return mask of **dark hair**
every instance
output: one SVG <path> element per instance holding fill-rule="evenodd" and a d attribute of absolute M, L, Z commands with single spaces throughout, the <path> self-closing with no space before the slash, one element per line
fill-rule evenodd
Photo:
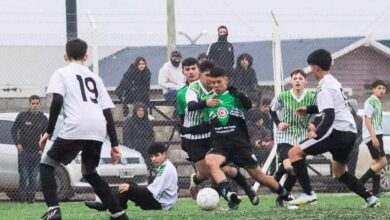
<path fill-rule="evenodd" d="M 182 62 L 182 68 L 184 68 L 186 66 L 191 66 L 196 64 L 198 67 L 198 61 L 197 59 L 192 57 L 187 57 L 189 58 L 185 58 Z"/>
<path fill-rule="evenodd" d="M 373 89 L 377 87 L 378 86 L 383 85 L 381 86 L 387 87 L 386 83 L 382 80 L 377 80 L 372 83 L 372 87 Z"/>
<path fill-rule="evenodd" d="M 176 51 L 172 51 L 170 55 L 171 59 L 173 57 L 182 57 L 181 53 L 179 51 L 175 50 Z"/>
<path fill-rule="evenodd" d="M 215 63 L 213 61 L 209 60 L 206 60 L 201 63 L 199 68 L 200 72 L 204 72 L 209 71 L 215 67 Z"/>
<path fill-rule="evenodd" d="M 307 74 L 301 69 L 296 69 L 298 70 L 294 70 L 290 75 L 291 79 L 294 75 L 298 74 L 300 74 L 306 79 L 307 78 Z"/>
<path fill-rule="evenodd" d="M 78 38 L 74 38 L 76 39 L 69 40 L 66 44 L 66 53 L 69 58 L 75 60 L 81 60 L 85 57 L 88 47 L 87 43 L 84 41 Z"/>
<path fill-rule="evenodd" d="M 138 66 L 139 62 L 142 61 L 144 62 L 146 67 L 147 67 L 147 63 L 145 58 L 143 57 L 137 57 L 135 60 L 134 64 L 137 66 Z"/>
<path fill-rule="evenodd" d="M 242 53 L 244 54 L 239 55 L 237 59 L 237 67 L 240 67 L 241 66 L 240 63 L 242 60 L 247 59 L 249 63 L 249 67 L 251 67 L 253 63 L 253 58 L 250 54 L 246 53 Z"/>
<path fill-rule="evenodd" d="M 270 105 L 271 104 L 271 100 L 267 98 L 263 98 L 265 99 L 262 99 L 261 104 L 261 106 L 266 105 Z"/>
<path fill-rule="evenodd" d="M 330 52 L 324 49 L 319 49 L 314 51 L 308 56 L 307 61 L 307 63 L 310 65 L 315 65 L 319 66 L 322 70 L 327 71 L 330 69 L 332 63 L 332 59 L 331 54 Z"/>
<path fill-rule="evenodd" d="M 217 31 L 219 31 L 221 29 L 226 29 L 228 33 L 228 28 L 224 25 L 222 25 L 218 27 Z"/>
<path fill-rule="evenodd" d="M 163 153 L 167 151 L 167 149 L 165 145 L 163 143 L 159 142 L 154 142 L 149 146 L 148 150 L 148 154 L 151 155 L 158 153 Z"/>
<path fill-rule="evenodd" d="M 40 97 L 37 95 L 33 95 L 29 97 L 29 102 L 31 103 L 32 100 L 39 100 L 40 102 Z"/>
<path fill-rule="evenodd" d="M 211 69 L 210 70 L 210 77 L 216 78 L 215 77 L 227 76 L 227 75 L 224 69 L 219 67 L 215 67 Z"/>
<path fill-rule="evenodd" d="M 207 59 L 207 54 L 203 52 L 199 54 L 197 58 L 198 60 L 198 61 L 202 59 Z"/>

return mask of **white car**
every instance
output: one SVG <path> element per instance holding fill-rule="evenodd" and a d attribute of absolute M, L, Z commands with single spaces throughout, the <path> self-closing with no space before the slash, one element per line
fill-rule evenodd
<path fill-rule="evenodd" d="M 144 159 L 139 152 L 120 145 L 122 156 L 120 163 L 115 165 L 111 164 L 111 144 L 107 139 L 103 145 L 101 155 L 100 163 L 97 170 L 104 180 L 113 188 L 123 182 L 133 181 L 141 185 L 147 185 L 148 171 Z M 12 200 L 16 197 L 19 185 L 18 162 L 17 150 L 11 135 L 11 129 L 18 113 L 0 113 L 0 192 L 5 192 Z M 93 192 L 92 188 L 81 175 L 81 159 L 80 154 L 69 164 L 63 167 L 63 165 L 56 169 L 56 179 L 58 190 L 58 198 L 62 201 L 70 199 L 75 192 Z M 64 122 L 60 116 L 56 125 L 56 129 L 53 136 L 53 140 L 58 134 Z M 48 141 L 44 154 L 52 145 L 53 141 Z"/>

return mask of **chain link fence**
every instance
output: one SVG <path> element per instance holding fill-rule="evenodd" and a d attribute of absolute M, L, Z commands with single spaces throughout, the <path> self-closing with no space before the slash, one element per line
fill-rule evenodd
<path fill-rule="evenodd" d="M 169 148 L 168 154 L 171 161 L 176 165 L 179 177 L 179 196 L 189 197 L 189 177 L 194 171 L 193 164 L 187 160 L 188 156 L 181 148 L 180 137 L 175 128 L 177 117 L 175 102 L 167 102 L 158 81 L 159 70 L 167 60 L 166 46 L 139 46 L 131 44 L 132 39 L 153 42 L 161 41 L 161 36 L 137 36 L 80 34 L 80 38 L 86 39 L 89 44 L 89 61 L 85 64 L 100 75 L 109 91 L 116 106 L 113 111 L 118 135 L 122 148 L 123 157 L 119 165 L 112 165 L 110 161 L 110 145 L 108 141 L 104 143 L 98 172 L 113 188 L 120 183 L 133 181 L 144 186 L 153 179 L 154 172 L 150 159 L 146 153 L 147 146 L 154 141 L 164 142 Z M 50 77 L 56 69 L 67 64 L 63 59 L 65 49 L 63 44 L 66 40 L 64 36 L 50 34 L 29 36 L 15 34 L 0 35 L 0 61 L 1 76 L 0 87 L 0 188 L 2 200 L 21 201 L 31 201 L 42 198 L 38 178 L 38 166 L 41 155 L 39 151 L 37 142 L 48 121 L 42 119 L 38 123 L 34 114 L 26 114 L 25 119 L 19 124 L 15 121 L 19 113 L 28 111 L 31 107 L 30 95 L 40 96 L 40 111 L 44 113 L 43 117 L 48 117 L 50 103 L 46 98 L 45 91 Z M 360 37 L 343 38 L 302 39 L 282 41 L 283 84 L 285 90 L 289 89 L 289 75 L 292 70 L 307 68 L 306 56 L 315 49 L 322 48 L 328 49 L 333 55 L 334 63 L 331 72 L 341 81 L 349 97 L 357 100 L 359 110 L 363 107 L 364 100 L 370 95 L 370 83 L 377 78 L 390 83 L 390 54 L 387 41 L 375 41 Z M 248 94 L 253 103 L 253 108 L 248 112 L 247 119 L 249 131 L 255 154 L 260 164 L 264 165 L 275 143 L 273 135 L 273 124 L 269 114 L 270 103 L 274 96 L 272 41 L 255 41 L 253 42 L 233 42 L 234 62 L 230 64 L 232 81 L 238 88 Z M 56 177 L 60 201 L 91 198 L 92 188 L 81 175 L 81 163 L 79 155 L 71 164 L 57 168 Z M 320 155 L 308 159 L 309 172 L 313 183 L 313 189 L 318 192 L 336 193 L 349 191 L 332 177 L 331 164 L 329 155 Z M 365 145 L 360 140 L 356 145 L 349 168 L 355 175 L 360 176 L 366 171 L 370 164 L 371 158 Z M 207 53 L 209 45 L 178 45 L 177 50 L 181 53 L 183 58 L 196 57 L 203 53 Z M 390 191 L 390 171 L 387 167 L 382 174 L 381 186 L 383 191 Z M 126 74 L 146 74 L 130 79 L 134 81 L 125 83 L 122 92 L 117 89 Z M 307 88 L 313 92 L 317 82 L 309 75 Z M 272 162 L 266 171 L 271 175 L 275 172 L 276 162 Z M 240 61 L 244 58 L 251 60 L 249 68 L 243 68 Z M 147 71 L 139 71 L 139 60 L 146 62 Z M 388 97 L 383 100 L 385 112 L 390 109 L 390 101 Z M 62 117 L 57 123 L 55 137 L 62 126 Z M 264 194 L 270 193 L 266 187 L 260 187 L 259 193 Z M 249 78 L 253 72 L 256 78 L 254 86 Z M 385 114 L 384 124 L 389 123 L 390 114 Z M 390 154 L 390 143 L 385 140 L 385 147 Z M 130 97 L 124 98 L 124 91 L 130 91 Z M 386 126 L 385 133 L 390 136 L 390 129 Z M 295 191 L 300 191 L 300 187 L 296 184 Z M 144 109 L 143 114 L 138 113 L 140 109 Z M 35 44 L 29 43 L 33 37 Z M 249 183 L 254 183 L 247 175 Z M 223 57 L 227 54 L 218 54 Z"/>

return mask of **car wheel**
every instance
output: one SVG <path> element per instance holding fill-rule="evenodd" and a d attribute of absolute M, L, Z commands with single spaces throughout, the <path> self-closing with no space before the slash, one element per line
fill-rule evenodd
<path fill-rule="evenodd" d="M 58 200 L 61 201 L 67 201 L 72 197 L 74 193 L 70 185 L 70 180 L 67 172 L 64 167 L 60 166 L 61 167 L 57 167 L 55 171 L 55 178 L 57 186 L 57 190 Z"/>
<path fill-rule="evenodd" d="M 381 174 L 381 178 L 380 182 L 381 188 L 385 191 L 390 191 L 390 164 L 387 165 L 387 166 L 382 169 Z M 390 155 L 386 155 L 387 160 L 389 161 L 390 157 Z"/>

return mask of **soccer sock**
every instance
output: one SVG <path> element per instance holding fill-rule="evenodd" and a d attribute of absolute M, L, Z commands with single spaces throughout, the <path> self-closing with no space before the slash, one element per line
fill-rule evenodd
<path fill-rule="evenodd" d="M 380 192 L 380 174 L 376 174 L 378 175 L 374 175 L 372 179 L 373 179 L 373 187 L 372 194 L 374 195 L 378 195 Z"/>
<path fill-rule="evenodd" d="M 278 170 L 275 172 L 274 177 L 277 182 L 279 182 L 282 177 L 286 172 L 287 174 L 287 172 L 284 168 L 284 166 L 282 162 L 281 164 L 279 164 Z"/>
<path fill-rule="evenodd" d="M 232 177 L 232 181 L 233 179 L 237 184 L 243 188 L 245 192 L 249 191 L 251 190 L 251 186 L 247 183 L 246 179 L 238 169 L 237 174 L 235 177 Z"/>
<path fill-rule="evenodd" d="M 364 184 L 371 178 L 376 175 L 376 172 L 371 169 L 371 166 L 366 172 L 360 179 L 360 181 Z"/>
<path fill-rule="evenodd" d="M 121 212 L 122 210 L 121 206 L 120 206 L 118 201 L 114 196 L 108 184 L 96 173 L 92 173 L 84 175 L 84 177 L 93 188 L 95 192 L 102 201 L 104 205 L 108 208 L 111 213 L 116 214 Z"/>
<path fill-rule="evenodd" d="M 347 172 L 346 171 L 343 175 L 338 178 L 338 179 L 346 185 L 350 190 L 354 192 L 358 195 L 362 197 L 366 200 L 368 198 L 372 196 L 364 186 L 356 177 L 352 175 Z"/>
<path fill-rule="evenodd" d="M 40 179 L 41 183 L 42 191 L 46 204 L 48 207 L 52 207 L 59 206 L 58 200 L 57 197 L 57 186 L 55 181 L 54 172 L 55 168 L 52 166 L 45 164 L 40 164 Z"/>
<path fill-rule="evenodd" d="M 208 178 L 203 178 L 199 177 L 196 175 L 194 175 L 193 182 L 197 185 L 201 184 L 201 183 L 207 179 Z"/>
<path fill-rule="evenodd" d="M 217 184 L 217 189 L 219 190 L 217 190 L 223 197 L 226 201 L 229 201 L 228 197 L 228 193 L 231 192 L 229 185 L 227 180 L 222 181 L 221 183 Z"/>
<path fill-rule="evenodd" d="M 289 174 L 288 174 L 285 183 L 284 181 L 284 185 L 283 187 L 289 192 L 291 192 L 292 189 L 295 184 L 297 179 L 295 175 Z"/>
<path fill-rule="evenodd" d="M 302 159 L 292 163 L 292 164 L 296 178 L 297 178 L 300 184 L 303 189 L 303 192 L 308 195 L 311 195 L 312 190 L 311 185 L 310 179 L 308 173 L 305 161 L 306 160 Z"/>

